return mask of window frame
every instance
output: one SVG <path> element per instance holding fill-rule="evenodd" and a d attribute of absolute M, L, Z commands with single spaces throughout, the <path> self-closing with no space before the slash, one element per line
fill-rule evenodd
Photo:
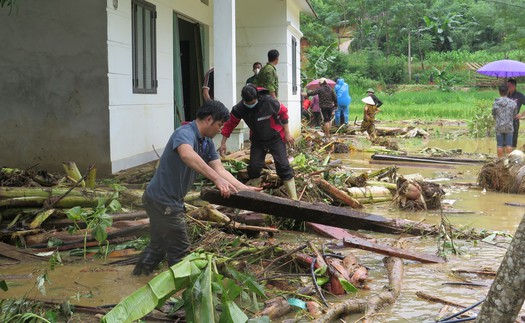
<path fill-rule="evenodd" d="M 297 70 L 297 49 L 298 45 L 297 40 L 292 34 L 291 39 L 292 60 L 292 94 L 295 95 L 298 93 Z"/>
<path fill-rule="evenodd" d="M 133 93 L 148 94 L 156 94 L 158 88 L 157 69 L 156 29 L 156 21 L 157 17 L 156 6 L 148 2 L 141 0 L 131 0 L 132 10 L 132 66 L 132 85 Z"/>

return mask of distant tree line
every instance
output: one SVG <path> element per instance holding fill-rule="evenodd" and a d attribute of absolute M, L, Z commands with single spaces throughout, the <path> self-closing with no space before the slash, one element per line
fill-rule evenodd
<path fill-rule="evenodd" d="M 327 72 L 316 68 L 326 65 L 331 73 L 348 73 L 341 65 L 346 62 L 336 50 L 324 51 L 327 47 L 340 44 L 342 39 L 351 39 L 349 50 L 352 54 L 359 52 L 366 52 L 365 59 L 370 63 L 377 63 L 383 58 L 387 63 L 382 67 L 383 73 L 389 74 L 390 81 L 394 83 L 401 81 L 403 75 L 396 75 L 396 70 L 401 67 L 406 70 L 409 46 L 412 59 L 417 60 L 421 69 L 425 69 L 424 62 L 429 54 L 457 51 L 477 52 L 475 51 L 498 52 L 505 56 L 510 52 L 525 49 L 525 21 L 521 18 L 525 8 L 525 0 L 459 0 L 455 1 L 437 0 L 414 0 L 410 1 L 398 0 L 387 1 L 373 0 L 310 0 L 318 18 L 301 15 L 301 29 L 310 46 L 306 53 L 310 63 L 305 73 L 311 75 Z M 319 59 L 325 61 L 324 65 L 319 63 Z"/>

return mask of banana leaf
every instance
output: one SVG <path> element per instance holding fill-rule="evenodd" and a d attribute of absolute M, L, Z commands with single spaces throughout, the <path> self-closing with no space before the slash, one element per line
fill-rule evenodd
<path fill-rule="evenodd" d="M 222 312 L 218 323 L 241 322 L 246 322 L 248 318 L 237 305 L 233 300 L 236 299 L 243 289 L 232 280 L 227 278 L 221 279 L 223 277 L 219 278 L 222 282 Z"/>
<path fill-rule="evenodd" d="M 207 260 L 208 260 L 208 264 L 206 268 L 191 287 L 187 288 L 183 294 L 184 302 L 185 300 L 185 308 L 186 320 L 189 322 L 207 322 L 211 323 L 216 321 L 215 317 L 216 313 L 214 306 L 212 288 L 212 269 L 213 265 L 211 255 L 208 255 Z"/>
<path fill-rule="evenodd" d="M 116 306 L 101 319 L 101 322 L 108 323 L 114 323 L 131 322 L 140 319 L 149 313 L 155 308 L 162 305 L 169 296 L 176 292 L 189 286 L 190 282 L 195 278 L 208 263 L 204 254 L 192 253 L 166 271 L 158 275 L 145 285 L 127 297 Z"/>
<path fill-rule="evenodd" d="M 232 276 L 234 278 L 242 285 L 240 286 L 244 286 L 261 297 L 266 297 L 264 289 L 264 287 L 258 283 L 256 281 L 254 278 L 244 274 L 237 271 L 231 267 L 228 267 L 227 270 Z"/>

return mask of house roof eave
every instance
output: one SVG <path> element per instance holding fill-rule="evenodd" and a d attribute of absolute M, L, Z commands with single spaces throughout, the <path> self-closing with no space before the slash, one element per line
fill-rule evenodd
<path fill-rule="evenodd" d="M 310 0 L 296 0 L 297 3 L 302 12 L 303 12 L 308 15 L 312 16 L 316 18 L 319 18 L 313 7 L 310 2 Z"/>

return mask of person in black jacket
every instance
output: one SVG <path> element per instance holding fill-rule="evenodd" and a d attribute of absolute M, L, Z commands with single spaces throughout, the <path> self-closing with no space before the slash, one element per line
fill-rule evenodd
<path fill-rule="evenodd" d="M 297 200 L 297 196 L 293 170 L 289 163 L 286 148 L 286 144 L 293 145 L 294 139 L 289 131 L 288 122 L 288 109 L 276 99 L 271 96 L 269 91 L 262 87 L 257 87 L 252 84 L 247 84 L 241 91 L 242 100 L 233 107 L 230 113 L 230 118 L 224 125 L 222 129 L 222 138 L 219 152 L 223 157 L 227 151 L 226 142 L 232 132 L 242 119 L 247 124 L 250 129 L 250 161 L 247 168 L 249 180 L 248 184 L 257 187 L 261 185 L 261 172 L 265 164 L 265 157 L 268 152 L 272 155 L 275 163 L 277 174 L 284 183 L 288 196 L 292 199 Z"/>
<path fill-rule="evenodd" d="M 304 94 L 308 96 L 313 96 L 318 95 L 319 99 L 319 104 L 323 118 L 323 132 L 328 139 L 330 136 L 330 130 L 331 126 L 332 118 L 335 112 L 335 108 L 337 107 L 337 97 L 334 91 L 327 83 L 326 78 L 321 78 L 319 81 L 320 87 Z"/>
<path fill-rule="evenodd" d="M 508 92 L 507 97 L 513 100 L 517 105 L 517 114 L 514 119 L 513 126 L 514 131 L 513 134 L 512 148 L 516 150 L 520 124 L 520 120 L 523 116 L 525 112 L 520 112 L 522 104 L 525 104 L 525 95 L 517 90 L 516 92 L 516 87 L 517 83 L 516 80 L 511 78 L 507 82 Z"/>

